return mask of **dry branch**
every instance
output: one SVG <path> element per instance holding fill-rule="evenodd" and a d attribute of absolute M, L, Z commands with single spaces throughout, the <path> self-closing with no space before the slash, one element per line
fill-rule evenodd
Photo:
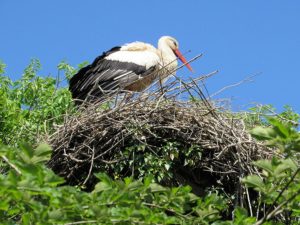
<path fill-rule="evenodd" d="M 169 143 L 176 143 L 178 147 L 178 157 L 170 156 L 168 160 L 173 164 L 168 172 L 172 172 L 172 178 L 168 180 L 162 180 L 161 183 L 172 186 L 186 184 L 192 186 L 194 192 L 201 195 L 207 188 L 219 186 L 228 194 L 240 193 L 236 201 L 249 203 L 249 192 L 241 190 L 240 179 L 249 174 L 258 174 L 257 170 L 250 162 L 264 158 L 268 158 L 272 155 L 272 151 L 254 140 L 248 132 L 243 120 L 239 119 L 233 114 L 215 107 L 213 102 L 207 100 L 203 94 L 203 81 L 215 73 L 211 73 L 186 82 L 178 78 L 166 85 L 163 94 L 160 87 L 153 87 L 142 93 L 133 93 L 131 99 L 125 98 L 116 102 L 114 96 L 106 101 L 116 103 L 109 109 L 103 109 L 103 106 L 95 104 L 83 107 L 79 110 L 77 115 L 65 117 L 65 123 L 56 130 L 48 139 L 54 150 L 52 158 L 48 164 L 56 173 L 64 177 L 69 184 L 84 185 L 92 188 L 95 183 L 92 174 L 101 171 L 116 176 L 114 169 L 119 163 L 128 164 L 117 176 L 128 176 L 132 175 L 138 178 L 143 176 L 139 173 L 139 166 L 137 156 L 150 155 L 159 159 L 166 157 L 161 149 Z M 199 147 L 202 156 L 192 157 L 193 165 L 185 164 L 186 151 L 194 146 Z M 126 155 L 127 150 L 134 146 L 143 146 L 144 150 Z M 180 96 L 186 95 L 187 92 L 191 100 L 183 101 L 179 100 Z"/>

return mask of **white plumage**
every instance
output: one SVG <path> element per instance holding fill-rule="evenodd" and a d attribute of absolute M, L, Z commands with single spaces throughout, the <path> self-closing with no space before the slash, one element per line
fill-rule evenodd
<path fill-rule="evenodd" d="M 141 42 L 135 42 L 123 45 L 122 47 L 115 47 L 96 58 L 93 63 L 83 68 L 71 78 L 69 88 L 72 93 L 72 97 L 77 100 L 78 105 L 84 100 L 91 101 L 101 101 L 108 95 L 114 94 L 118 91 L 126 90 L 127 91 L 140 91 L 144 89 L 157 79 L 162 80 L 175 73 L 177 65 L 177 57 L 184 63 L 185 63 L 189 70 L 192 70 L 190 66 L 182 55 L 178 49 L 179 44 L 175 39 L 169 36 L 162 36 L 158 42 L 158 49 L 149 44 Z"/>
<path fill-rule="evenodd" d="M 159 56 L 155 53 L 151 51 L 131 51 L 125 50 L 121 48 L 122 49 L 118 52 L 113 53 L 105 58 L 106 60 L 110 60 L 123 62 L 127 62 L 134 63 L 138 65 L 145 66 L 147 70 L 148 69 L 154 65 L 159 64 L 160 60 Z"/>

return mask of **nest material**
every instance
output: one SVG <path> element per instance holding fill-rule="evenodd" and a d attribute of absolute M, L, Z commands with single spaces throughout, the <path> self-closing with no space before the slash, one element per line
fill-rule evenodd
<path fill-rule="evenodd" d="M 192 186 L 194 192 L 200 195 L 204 193 L 206 188 L 219 186 L 228 194 L 244 193 L 240 185 L 240 178 L 249 174 L 258 173 L 256 169 L 250 162 L 264 158 L 269 158 L 273 151 L 265 147 L 253 139 L 247 131 L 244 122 L 231 114 L 213 107 L 211 103 L 204 99 L 201 91 L 195 80 L 188 83 L 180 83 L 180 87 L 184 86 L 184 92 L 192 94 L 194 99 L 196 92 L 201 95 L 196 97 L 201 100 L 183 102 L 178 100 L 179 85 L 178 81 L 168 86 L 167 90 L 163 96 L 159 89 L 151 94 L 142 94 L 128 102 L 119 104 L 115 107 L 105 110 L 98 105 L 93 105 L 83 109 L 76 116 L 66 117 L 65 123 L 57 129 L 55 133 L 48 138 L 54 150 L 52 157 L 48 164 L 56 173 L 64 177 L 69 184 L 78 185 L 84 185 L 91 189 L 95 183 L 92 173 L 101 171 L 116 176 L 114 169 L 120 164 L 125 165 L 122 170 L 118 170 L 118 177 L 134 176 L 138 178 L 143 176 L 138 167 L 149 168 L 151 171 L 151 162 L 143 162 L 143 156 L 150 155 L 154 158 L 167 160 L 171 162 L 171 167 L 167 170 L 163 164 L 160 170 L 173 175 L 167 179 L 161 179 L 161 183 L 171 186 L 185 184 Z M 172 150 L 168 152 L 162 150 L 169 143 L 176 143 L 176 150 L 178 154 L 171 156 Z M 188 149 L 197 146 L 199 154 L 191 156 L 187 154 Z M 142 151 L 133 151 L 128 155 L 128 150 L 134 146 L 143 146 Z M 192 164 L 187 163 L 187 159 L 192 160 Z"/>

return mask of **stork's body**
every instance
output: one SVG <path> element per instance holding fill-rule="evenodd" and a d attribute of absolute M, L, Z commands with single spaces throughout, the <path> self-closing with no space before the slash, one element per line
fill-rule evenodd
<path fill-rule="evenodd" d="M 174 38 L 167 36 L 163 36 L 159 40 L 157 49 L 151 45 L 141 42 L 135 42 L 127 44 L 121 47 L 115 47 L 96 58 L 93 63 L 83 68 L 70 79 L 70 90 L 74 99 L 78 100 L 77 103 L 83 102 L 84 100 L 91 101 L 100 100 L 114 93 L 119 90 L 128 91 L 141 91 L 151 84 L 154 80 L 159 79 L 162 81 L 170 75 L 175 73 L 177 65 L 177 56 L 183 63 L 187 63 L 185 59 L 178 50 L 178 43 Z M 186 64 L 189 69 L 191 70 L 190 66 Z"/>

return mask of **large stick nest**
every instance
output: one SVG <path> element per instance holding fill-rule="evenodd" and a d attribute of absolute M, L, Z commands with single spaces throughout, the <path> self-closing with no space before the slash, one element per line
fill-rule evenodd
<path fill-rule="evenodd" d="M 248 132 L 243 120 L 233 114 L 213 106 L 212 102 L 205 99 L 198 83 L 212 74 L 210 74 L 186 83 L 177 79 L 166 87 L 163 95 L 160 88 L 149 93 L 145 92 L 123 102 L 119 102 L 107 109 L 103 109 L 103 105 L 95 104 L 80 109 L 77 114 L 65 118 L 65 123 L 58 128 L 54 134 L 49 137 L 49 142 L 54 150 L 52 157 L 48 165 L 58 174 L 64 177 L 69 184 L 83 186 L 91 190 L 96 181 L 92 173 L 99 172 L 105 172 L 116 178 L 131 176 L 141 178 L 148 174 L 153 174 L 155 179 L 164 185 L 175 186 L 185 184 L 191 185 L 194 192 L 201 195 L 208 188 L 219 187 L 228 194 L 241 194 L 240 197 L 245 194 L 240 185 L 240 179 L 249 174 L 258 173 L 256 169 L 250 162 L 263 158 L 267 158 L 272 154 L 271 150 L 254 140 Z M 187 96 L 183 93 L 189 93 L 191 100 L 183 101 L 178 100 L 178 96 Z"/>

